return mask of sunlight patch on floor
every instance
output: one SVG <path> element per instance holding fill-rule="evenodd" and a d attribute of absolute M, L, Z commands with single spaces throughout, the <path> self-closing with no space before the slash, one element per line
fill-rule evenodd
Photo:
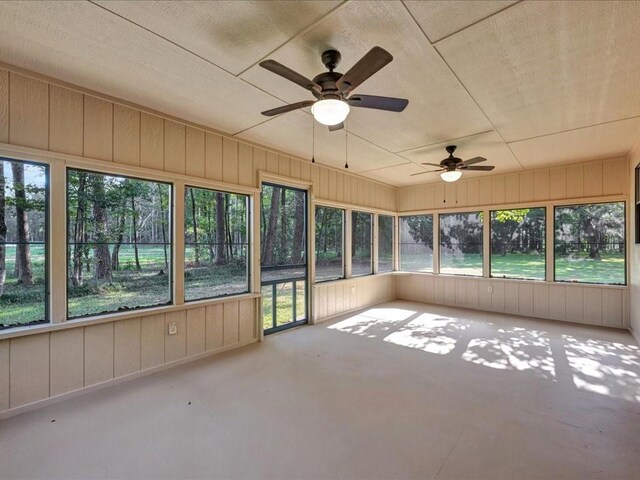
<path fill-rule="evenodd" d="M 550 344 L 545 332 L 515 327 L 507 329 L 498 329 L 494 338 L 475 338 L 470 341 L 467 349 L 462 356 L 463 360 L 496 369 L 505 370 L 530 371 L 543 378 L 555 378 L 555 367 L 551 352 Z"/>
<path fill-rule="evenodd" d="M 430 353 L 442 355 L 450 353 L 455 347 L 462 336 L 461 332 L 470 326 L 471 322 L 455 318 L 424 313 L 412 320 L 399 330 L 384 338 L 384 341 L 405 347 L 421 350 Z"/>
<path fill-rule="evenodd" d="M 640 377 L 637 372 L 640 371 L 640 349 L 636 346 L 590 339 L 586 340 L 581 340 L 569 335 L 563 335 L 564 345 L 568 362 L 573 372 L 573 381 L 576 387 L 580 389 L 601 394 L 633 401 L 640 402 Z"/>

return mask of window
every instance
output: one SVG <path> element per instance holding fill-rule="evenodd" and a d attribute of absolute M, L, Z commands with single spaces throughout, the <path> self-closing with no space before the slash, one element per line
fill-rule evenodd
<path fill-rule="evenodd" d="M 372 214 L 362 212 L 352 211 L 352 276 L 358 276 L 371 274 L 373 272 L 372 267 Z"/>
<path fill-rule="evenodd" d="M 555 207 L 555 281 L 612 284 L 626 284 L 625 247 L 625 206 L 622 202 Z"/>
<path fill-rule="evenodd" d="M 481 211 L 471 213 L 440 214 L 440 272 L 447 274 L 482 276 L 483 272 L 483 215 Z"/>
<path fill-rule="evenodd" d="M 67 197 L 68 227 L 67 238 L 68 316 L 72 318 L 169 304 L 171 300 L 171 236 L 170 213 L 172 209 L 171 200 L 171 186 L 167 184 L 119 176 L 69 169 L 67 173 Z"/>
<path fill-rule="evenodd" d="M 496 277 L 541 280 L 545 280 L 546 276 L 545 245 L 545 224 L 546 208 L 535 208 L 491 211 L 491 276 Z"/>
<path fill-rule="evenodd" d="M 404 271 L 427 272 L 433 272 L 433 215 L 417 215 L 400 217 L 400 269 Z"/>
<path fill-rule="evenodd" d="M 192 187 L 185 187 L 185 276 L 184 280 L 185 300 L 190 301 L 249 292 L 248 255 L 248 218 L 247 214 L 248 196 Z"/>
<path fill-rule="evenodd" d="M 40 323 L 47 321 L 47 280 L 48 172 L 47 166 L 18 161 L 0 159 L 0 329 L 10 327 Z"/>
<path fill-rule="evenodd" d="M 343 266 L 344 210 L 328 207 L 317 206 L 315 212 L 315 278 L 317 282 L 339 279 L 344 277 Z"/>
<path fill-rule="evenodd" d="M 393 271 L 393 256 L 394 234 L 394 217 L 383 215 L 378 215 L 378 272 L 388 272 Z"/>

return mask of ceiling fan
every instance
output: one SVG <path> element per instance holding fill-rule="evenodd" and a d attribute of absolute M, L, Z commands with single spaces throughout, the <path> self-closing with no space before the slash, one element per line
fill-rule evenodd
<path fill-rule="evenodd" d="M 422 164 L 432 166 L 439 167 L 439 169 L 412 174 L 412 176 L 430 173 L 441 172 L 440 175 L 443 180 L 449 182 L 456 182 L 462 175 L 462 171 L 491 171 L 496 167 L 488 165 L 484 166 L 474 164 L 484 162 L 488 159 L 481 157 L 475 157 L 465 161 L 459 158 L 453 156 L 454 153 L 457 147 L 454 145 L 450 145 L 446 146 L 446 150 L 449 154 L 449 156 L 441 161 L 440 164 L 427 163 L 423 162 Z"/>
<path fill-rule="evenodd" d="M 352 107 L 368 108 L 396 112 L 402 112 L 408 104 L 408 100 L 399 98 L 356 94 L 350 95 L 353 90 L 393 60 L 392 55 L 381 47 L 375 46 L 344 74 L 334 71 L 341 60 L 341 54 L 336 50 L 328 50 L 322 53 L 322 62 L 329 71 L 321 73 L 311 80 L 274 60 L 267 60 L 260 62 L 260 66 L 308 90 L 315 96 L 317 100 L 308 100 L 294 103 L 262 112 L 266 116 L 273 116 L 310 106 L 315 119 L 320 123 L 328 125 L 331 132 L 345 127 L 343 123 Z"/>

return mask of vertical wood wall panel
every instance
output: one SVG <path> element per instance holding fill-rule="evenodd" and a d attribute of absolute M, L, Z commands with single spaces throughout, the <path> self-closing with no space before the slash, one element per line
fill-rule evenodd
<path fill-rule="evenodd" d="M 529 202 L 533 201 L 534 197 L 534 176 L 533 172 L 527 172 L 519 174 L 519 202 Z"/>
<path fill-rule="evenodd" d="M 52 332 L 50 338 L 50 394 L 52 396 L 80 389 L 84 386 L 84 328 L 75 328 Z"/>
<path fill-rule="evenodd" d="M 116 162 L 136 166 L 140 165 L 140 111 L 119 105 L 115 103 L 113 111 L 113 160 Z"/>
<path fill-rule="evenodd" d="M 223 181 L 226 182 L 236 184 L 238 183 L 238 142 L 224 137 L 223 140 Z"/>
<path fill-rule="evenodd" d="M 205 177 L 205 132 L 190 126 L 186 126 L 186 161 L 185 170 L 186 174 L 194 177 L 203 178 Z"/>
<path fill-rule="evenodd" d="M 185 174 L 186 152 L 186 126 L 173 121 L 165 120 L 165 126 L 164 149 L 165 153 L 164 164 L 164 169 L 169 172 L 181 174 Z"/>
<path fill-rule="evenodd" d="M 254 186 L 255 183 L 253 171 L 253 147 L 243 143 L 239 143 L 239 184 L 247 186 Z M 297 162 L 292 162 L 297 165 Z"/>
<path fill-rule="evenodd" d="M 165 363 L 175 361 L 185 357 L 186 355 L 186 311 L 177 311 L 165 314 L 165 323 L 164 327 L 165 337 Z M 168 324 L 176 321 L 177 327 L 177 334 L 172 335 L 168 335 Z"/>
<path fill-rule="evenodd" d="M 239 316 L 238 302 L 230 302 L 223 305 L 223 340 L 224 346 L 227 346 L 235 344 L 239 342 L 239 326 L 238 322 Z"/>
<path fill-rule="evenodd" d="M 114 322 L 114 373 L 115 377 L 121 376 L 136 372 L 141 369 L 141 319 L 135 318 Z"/>
<path fill-rule="evenodd" d="M 9 72 L 5 70 L 0 70 L 0 142 L 5 143 L 9 143 Z"/>
<path fill-rule="evenodd" d="M 84 138 L 83 145 L 84 151 L 83 155 L 90 158 L 111 161 L 113 157 L 113 103 L 88 95 L 84 95 Z"/>
<path fill-rule="evenodd" d="M 84 345 L 85 373 L 85 387 L 112 379 L 114 376 L 114 323 L 105 323 L 85 327 Z"/>
<path fill-rule="evenodd" d="M 161 365 L 165 360 L 165 346 L 164 342 L 165 330 L 165 314 L 154 315 L 146 316 L 141 319 L 141 365 L 142 369 L 146 369 Z"/>
<path fill-rule="evenodd" d="M 223 171 L 223 160 L 222 137 L 219 135 L 207 132 L 205 136 L 205 155 L 206 153 L 205 162 L 206 162 L 205 169 L 205 174 L 207 179 L 222 181 Z"/>
<path fill-rule="evenodd" d="M 50 85 L 49 140 L 49 148 L 53 151 L 75 155 L 82 155 L 83 151 L 83 96 L 82 94 L 66 88 Z"/>
<path fill-rule="evenodd" d="M 49 87 L 47 83 L 11 72 L 9 86 L 9 107 L 10 111 L 9 118 L 9 140 L 12 144 L 48 150 L 49 124 Z"/>
<path fill-rule="evenodd" d="M 602 179 L 603 187 L 603 195 L 611 195 L 626 193 L 627 177 L 626 159 L 616 159 L 603 162 L 603 175 Z"/>
<path fill-rule="evenodd" d="M 22 405 L 49 397 L 50 380 L 49 375 L 49 334 L 41 334 L 10 339 L 10 356 L 9 360 L 10 370 L 10 407 Z"/>
<path fill-rule="evenodd" d="M 550 178 L 550 198 L 551 200 L 566 198 L 567 184 L 566 171 L 566 167 L 560 167 L 556 168 L 553 168 L 549 170 Z"/>
<path fill-rule="evenodd" d="M 282 155 L 278 155 L 278 173 L 279 175 L 288 177 L 290 176 L 291 164 L 290 158 Z"/>
<path fill-rule="evenodd" d="M 140 166 L 161 171 L 164 169 L 164 120 L 160 117 L 143 112 L 142 111 L 140 121 Z"/>
<path fill-rule="evenodd" d="M 239 304 L 239 340 L 241 343 L 245 343 L 257 337 L 255 317 L 255 299 L 246 299 L 238 302 Z"/>
<path fill-rule="evenodd" d="M 186 311 L 187 319 L 186 329 L 187 341 L 186 354 L 189 356 L 201 353 L 205 351 L 206 333 L 206 307 L 200 307 L 196 308 L 192 308 Z"/>
<path fill-rule="evenodd" d="M 544 201 L 549 200 L 550 196 L 550 178 L 548 170 L 534 172 L 534 201 Z"/>
<path fill-rule="evenodd" d="M 568 198 L 576 198 L 584 196 L 584 169 L 582 165 L 573 165 L 566 168 L 567 176 L 566 182 L 567 184 L 567 190 L 566 194 Z"/>
<path fill-rule="evenodd" d="M 10 379 L 10 373 L 9 369 L 10 361 L 10 340 L 0 341 L 0 411 L 7 410 L 10 405 L 9 401 Z"/>
<path fill-rule="evenodd" d="M 584 196 L 601 196 L 603 192 L 603 174 L 602 163 L 597 162 L 585 165 L 583 170 L 584 174 Z"/>
<path fill-rule="evenodd" d="M 206 307 L 206 350 L 209 351 L 222 347 L 224 343 L 223 338 L 223 304 L 217 304 Z"/>

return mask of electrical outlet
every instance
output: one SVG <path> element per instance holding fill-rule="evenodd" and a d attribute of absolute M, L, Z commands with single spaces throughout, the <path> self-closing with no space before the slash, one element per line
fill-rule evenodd
<path fill-rule="evenodd" d="M 351 290 L 352 295 L 355 295 L 356 293 L 356 288 L 357 287 L 353 286 L 352 285 Z"/>
<path fill-rule="evenodd" d="M 171 322 L 169 323 L 168 324 L 168 335 L 174 335 L 178 333 L 178 329 L 177 322 Z"/>
<path fill-rule="evenodd" d="M 492 294 L 493 292 L 493 286 L 488 286 L 488 288 L 487 289 L 489 294 Z"/>

